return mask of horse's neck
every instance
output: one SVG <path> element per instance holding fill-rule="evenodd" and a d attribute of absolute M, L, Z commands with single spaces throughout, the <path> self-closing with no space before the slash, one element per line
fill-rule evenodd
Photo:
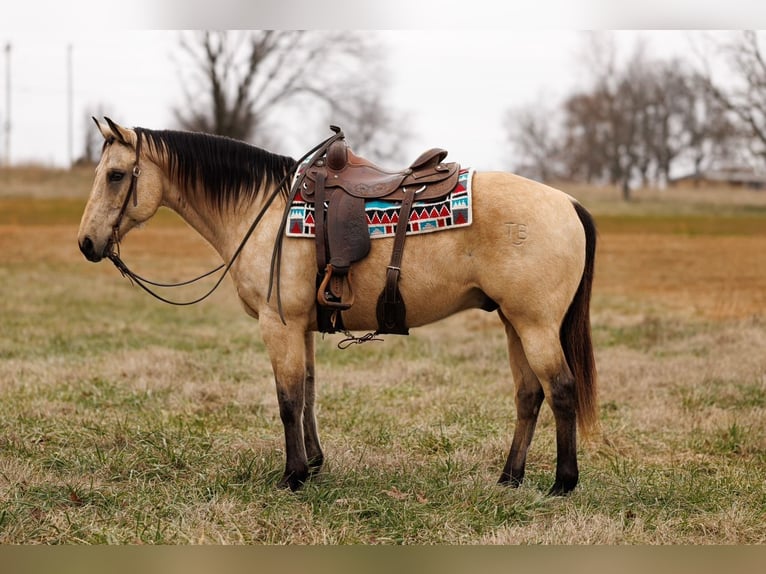
<path fill-rule="evenodd" d="M 246 207 L 240 206 L 227 207 L 220 211 L 211 208 L 199 194 L 193 194 L 173 187 L 164 195 L 163 204 L 178 214 L 210 244 L 221 256 L 227 262 L 237 249 L 250 226 L 261 210 L 272 190 L 263 190 L 254 202 Z M 273 221 L 283 212 L 284 201 L 274 201 L 259 227 L 253 235 L 252 241 L 256 241 L 260 231 L 273 228 Z"/>

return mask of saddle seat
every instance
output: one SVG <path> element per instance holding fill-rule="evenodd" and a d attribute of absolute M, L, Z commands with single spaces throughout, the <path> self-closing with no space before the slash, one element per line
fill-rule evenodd
<path fill-rule="evenodd" d="M 338 140 L 331 145 L 327 152 L 325 159 L 321 159 L 307 169 L 305 183 L 301 192 L 304 199 L 312 204 L 315 196 L 317 176 L 322 172 L 325 176 L 324 187 L 341 189 L 351 196 L 367 200 L 382 199 L 389 201 L 403 201 L 408 186 L 417 186 L 416 196 L 418 200 L 434 199 L 442 198 L 453 190 L 457 182 L 459 163 L 442 163 L 449 152 L 440 148 L 433 148 L 424 152 L 405 170 L 390 172 L 376 165 L 365 158 L 355 155 L 342 140 Z"/>
<path fill-rule="evenodd" d="M 351 278 L 351 264 L 368 256 L 371 244 L 365 211 L 365 202 L 373 200 L 401 202 L 391 261 L 386 271 L 386 285 L 378 301 L 378 333 L 407 334 L 405 306 L 398 288 L 398 283 L 408 220 L 414 200 L 438 199 L 447 196 L 457 185 L 460 167 L 458 163 L 443 163 L 448 151 L 435 147 L 424 152 L 406 169 L 399 171 L 388 171 L 353 153 L 342 138 L 331 143 L 323 157 L 317 159 L 303 171 L 299 189 L 303 200 L 315 205 L 315 226 L 318 274 L 317 281 L 318 323 L 321 331 L 332 333 L 343 329 L 340 313 L 353 305 L 354 295 Z"/>

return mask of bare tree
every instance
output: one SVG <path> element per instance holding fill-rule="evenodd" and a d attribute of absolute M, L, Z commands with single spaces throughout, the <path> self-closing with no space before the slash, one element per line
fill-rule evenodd
<path fill-rule="evenodd" d="M 615 33 L 611 31 L 593 31 L 585 33 L 576 59 L 586 86 L 565 99 L 563 105 L 565 133 L 564 159 L 569 177 L 592 183 L 617 183 L 623 179 L 625 146 L 624 140 L 630 135 L 629 125 L 624 121 L 626 101 L 621 100 L 620 94 L 622 77 L 619 65 L 618 45 Z"/>
<path fill-rule="evenodd" d="M 520 174 L 543 182 L 551 180 L 560 176 L 563 170 L 560 160 L 561 149 L 560 136 L 557 132 L 557 125 L 555 119 L 556 112 L 552 109 L 537 105 L 526 105 L 508 111 L 505 118 L 505 124 L 508 135 L 508 139 L 514 151 L 515 171 Z"/>
<path fill-rule="evenodd" d="M 565 137 L 564 155 L 563 159 L 567 175 L 570 179 L 586 181 L 588 183 L 599 183 L 605 179 L 610 164 L 611 138 L 611 125 L 609 121 L 608 112 L 611 106 L 611 97 L 608 92 L 600 90 L 592 92 L 580 92 L 569 97 L 563 104 Z"/>
<path fill-rule="evenodd" d="M 633 54 L 624 72 L 620 77 L 614 94 L 611 118 L 612 130 L 616 152 L 613 158 L 612 182 L 620 184 L 624 199 L 630 200 L 632 178 L 639 175 L 644 185 L 649 162 L 647 144 L 652 138 L 653 125 L 650 110 L 653 88 L 651 78 L 647 71 L 649 67 L 643 46 L 640 46 Z"/>
<path fill-rule="evenodd" d="M 648 148 L 645 161 L 654 163 L 655 172 L 653 182 L 655 186 L 662 186 L 670 180 L 670 174 L 673 163 L 689 145 L 691 137 L 686 119 L 689 108 L 694 109 L 696 101 L 696 95 L 688 78 L 687 70 L 681 61 L 676 59 L 668 61 L 656 61 L 651 69 L 649 108 L 648 116 L 651 127 L 645 134 Z"/>
<path fill-rule="evenodd" d="M 689 108 L 694 109 L 697 96 L 688 81 L 688 70 L 679 59 L 665 61 L 647 57 L 642 51 L 636 51 L 621 78 L 618 96 L 627 95 L 631 104 L 621 122 L 634 122 L 635 128 L 632 150 L 635 154 L 633 176 L 639 178 L 641 186 L 662 186 L 669 180 L 672 164 L 687 146 L 690 138 L 685 120 Z"/>
<path fill-rule="evenodd" d="M 737 119 L 744 131 L 749 135 L 748 142 L 750 153 L 766 165 L 766 32 L 742 31 L 737 33 L 733 40 L 719 43 L 716 47 L 725 56 L 728 69 L 728 76 L 726 80 L 714 78 L 710 66 L 706 66 L 703 75 L 706 81 L 706 86 L 713 98 Z"/>
<path fill-rule="evenodd" d="M 680 102 L 680 118 L 683 125 L 682 130 L 686 137 L 681 155 L 686 156 L 691 163 L 694 175 L 700 177 L 703 170 L 722 162 L 726 163 L 737 162 L 736 155 L 741 146 L 739 143 L 743 135 L 727 112 L 727 110 L 709 88 L 709 79 L 695 72 L 685 76 L 686 87 Z"/>
<path fill-rule="evenodd" d="M 405 123 L 397 124 L 396 113 L 383 104 L 385 74 L 380 69 L 375 49 L 368 38 L 348 31 L 337 32 L 282 30 L 256 30 L 252 31 L 201 31 L 182 35 L 181 44 L 184 63 L 180 66 L 186 99 L 185 105 L 174 109 L 179 124 L 186 129 L 219 134 L 264 145 L 274 143 L 285 123 L 277 120 L 291 115 L 302 137 L 313 140 L 319 122 L 341 125 L 357 150 L 372 149 L 385 156 L 381 135 L 387 131 L 397 132 Z"/>

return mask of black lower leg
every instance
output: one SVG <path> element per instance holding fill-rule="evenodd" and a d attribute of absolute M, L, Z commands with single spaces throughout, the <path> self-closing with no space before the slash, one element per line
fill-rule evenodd
<path fill-rule="evenodd" d="M 530 391 L 519 390 L 516 395 L 517 422 L 509 455 L 498 483 L 509 485 L 516 488 L 522 484 L 525 473 L 526 456 L 534 434 L 540 407 L 544 398 L 544 392 L 535 380 L 534 389 Z"/>
<path fill-rule="evenodd" d="M 555 482 L 549 491 L 549 495 L 564 495 L 572 491 L 578 483 L 579 475 L 576 446 L 577 441 L 576 436 L 575 390 L 573 377 L 568 373 L 563 373 L 552 381 L 553 394 L 551 403 L 556 424 L 557 461 Z"/>
<path fill-rule="evenodd" d="M 284 426 L 286 458 L 285 469 L 283 476 L 278 485 L 282 488 L 288 488 L 293 491 L 298 490 L 306 481 L 309 475 L 308 463 L 305 448 L 302 424 L 302 416 L 303 406 L 302 401 L 298 402 L 287 398 L 282 393 L 278 393 L 280 412 L 280 416 Z"/>

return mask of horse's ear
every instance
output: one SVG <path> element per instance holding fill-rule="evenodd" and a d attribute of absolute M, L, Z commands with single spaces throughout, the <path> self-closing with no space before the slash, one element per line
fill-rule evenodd
<path fill-rule="evenodd" d="M 108 117 L 104 116 L 111 132 L 110 136 L 114 137 L 123 144 L 130 146 L 134 146 L 136 141 L 136 136 L 135 131 L 118 125 Z"/>
<path fill-rule="evenodd" d="M 115 137 L 111 132 L 107 126 L 99 122 L 97 118 L 93 117 L 92 118 L 103 137 L 107 140 Z"/>

